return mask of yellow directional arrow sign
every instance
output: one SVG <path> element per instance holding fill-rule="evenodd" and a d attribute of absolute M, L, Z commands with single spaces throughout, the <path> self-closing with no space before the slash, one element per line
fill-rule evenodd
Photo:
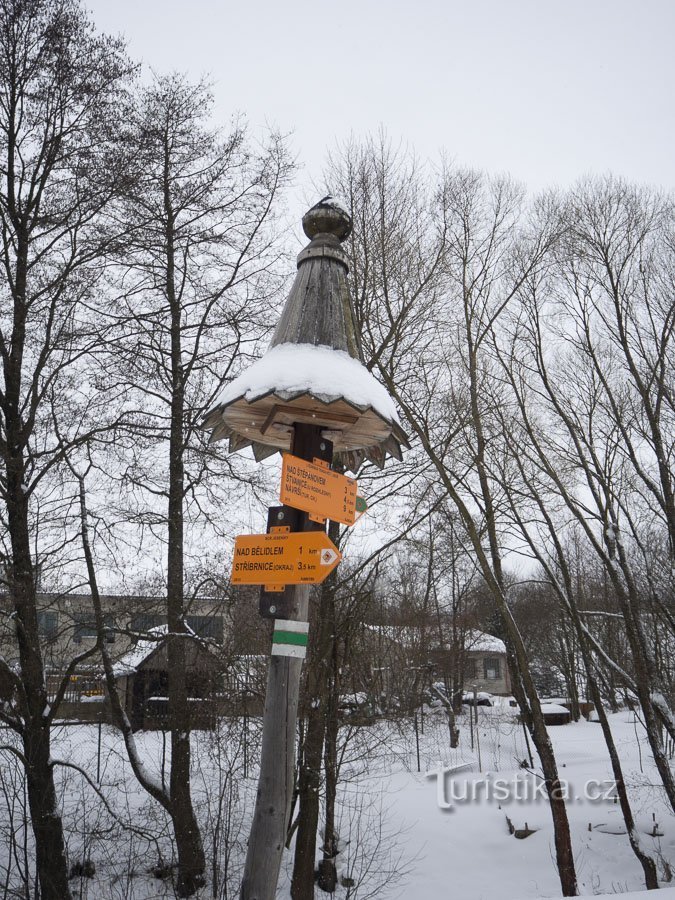
<path fill-rule="evenodd" d="M 283 458 L 280 497 L 281 502 L 321 519 L 328 518 L 346 525 L 353 525 L 356 519 L 355 507 L 357 496 L 357 482 L 353 479 L 331 470 L 328 466 L 310 462 L 290 454 L 284 454 Z"/>
<path fill-rule="evenodd" d="M 261 584 L 267 586 L 322 582 L 341 560 L 342 556 L 325 532 L 321 531 L 277 533 L 238 536 L 235 541 L 231 580 L 233 584 Z"/>

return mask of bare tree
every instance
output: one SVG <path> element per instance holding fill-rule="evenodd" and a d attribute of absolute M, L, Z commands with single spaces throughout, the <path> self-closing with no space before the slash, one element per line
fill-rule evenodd
<path fill-rule="evenodd" d="M 493 411 L 506 401 L 488 351 L 491 332 L 529 275 L 542 265 L 555 233 L 538 231 L 524 222 L 522 190 L 506 179 L 490 179 L 471 171 L 444 171 L 433 184 L 418 175 L 407 158 L 382 141 L 359 148 L 349 148 L 331 174 L 353 205 L 354 222 L 365 221 L 363 246 L 353 246 L 353 270 L 362 276 L 356 300 L 376 337 L 372 363 L 397 401 L 417 441 L 420 454 L 432 463 L 437 480 L 456 508 L 474 550 L 479 568 L 501 618 L 514 691 L 540 756 L 553 819 L 558 869 L 565 896 L 577 895 L 577 887 L 567 814 L 560 792 L 557 767 L 523 642 L 509 608 L 502 555 L 508 542 L 504 514 L 504 486 L 491 476 L 491 458 L 507 452 Z"/>
<path fill-rule="evenodd" d="M 278 205 L 292 168 L 281 137 L 272 134 L 266 146 L 256 147 L 238 121 L 226 136 L 209 126 L 212 99 L 205 84 L 192 85 L 179 76 L 159 77 L 141 95 L 129 120 L 129 140 L 135 151 L 135 176 L 117 214 L 129 225 L 130 235 L 116 266 L 113 287 L 120 285 L 110 309 L 111 318 L 124 334 L 115 346 L 119 362 L 117 377 L 140 408 L 132 441 L 127 443 L 127 463 L 121 484 L 131 493 L 134 519 L 147 524 L 165 547 L 168 632 L 168 702 L 171 739 L 170 810 L 178 849 L 178 896 L 191 896 L 204 881 L 205 857 L 190 792 L 190 708 L 186 678 L 186 549 L 222 532 L 223 509 L 232 504 L 237 482 L 246 477 L 245 469 L 237 470 L 218 444 L 210 445 L 199 426 L 201 414 L 232 374 L 243 353 L 264 333 L 280 282 L 274 268 L 280 257 L 275 226 Z"/>
<path fill-rule="evenodd" d="M 536 466 L 532 467 L 519 452 L 515 457 L 522 479 L 510 496 L 512 513 L 533 556 L 541 567 L 538 597 L 542 602 L 542 586 L 555 600 L 563 620 L 552 623 L 553 627 L 544 627 L 540 616 L 536 619 L 537 635 L 536 640 L 540 644 L 546 639 L 541 632 L 548 631 L 554 640 L 563 643 L 562 652 L 553 655 L 562 668 L 568 686 L 573 682 L 576 693 L 576 677 L 565 671 L 566 666 L 573 667 L 568 649 L 572 642 L 568 632 L 572 631 L 585 671 L 587 687 L 601 726 L 610 758 L 617 792 L 631 847 L 643 870 L 646 886 L 649 890 L 658 888 L 658 874 L 656 861 L 643 846 L 636 828 L 620 758 L 605 709 L 597 675 L 600 660 L 593 653 L 597 647 L 583 618 L 582 607 L 582 591 L 578 574 L 578 553 L 573 553 L 563 539 L 566 529 L 558 520 L 555 500 L 542 487 Z M 508 422 L 508 434 L 517 447 L 521 447 L 521 439 L 530 440 L 530 434 L 522 435 L 510 415 Z M 578 695 L 570 693 L 572 712 L 579 707 Z"/>
<path fill-rule="evenodd" d="M 664 355 L 661 345 L 665 332 L 662 298 L 644 292 L 647 268 L 658 284 L 664 267 L 656 262 L 668 236 L 668 206 L 648 193 L 642 194 L 610 180 L 599 184 L 581 185 L 557 211 L 565 226 L 553 269 L 523 283 L 519 308 L 514 314 L 509 345 L 502 352 L 502 363 L 517 397 L 518 417 L 524 430 L 518 449 L 538 470 L 542 494 L 549 494 L 549 508 L 559 502 L 572 514 L 587 545 L 606 572 L 622 616 L 632 667 L 632 684 L 640 702 L 653 755 L 671 805 L 675 797 L 675 784 L 662 738 L 662 726 L 672 737 L 674 724 L 665 689 L 648 640 L 649 596 L 658 592 L 646 545 L 656 533 L 669 534 L 668 481 L 660 461 L 662 449 L 669 457 L 674 437 L 666 399 L 672 353 Z M 644 358 L 639 367 L 658 400 L 631 381 L 631 363 L 625 360 L 634 343 Z M 629 344 L 622 311 L 629 309 L 634 323 Z M 656 418 L 644 407 L 653 405 L 661 412 Z M 620 318 L 610 320 L 609 309 Z M 647 323 L 663 323 L 650 330 Z M 651 589 L 643 591 L 643 579 Z"/>
<path fill-rule="evenodd" d="M 48 701 L 36 602 L 36 549 L 40 544 L 37 522 L 58 487 L 65 452 L 109 425 L 109 417 L 86 398 L 86 386 L 94 376 L 89 362 L 101 337 L 94 299 L 100 263 L 114 234 L 102 227 L 101 214 L 118 190 L 123 167 L 115 149 L 129 67 L 120 42 L 96 36 L 79 4 L 73 0 L 4 0 L 0 5 L 0 222 L 0 264 L 4 275 L 0 311 L 0 362 L 4 376 L 0 396 L 0 496 L 7 539 L 1 548 L 7 563 L 9 591 L 14 608 L 20 667 L 17 674 L 1 660 L 0 665 L 14 688 L 15 712 L 2 718 L 21 736 L 22 750 L 17 752 L 24 766 L 41 896 L 58 900 L 70 897 L 63 833 L 54 786 L 49 730 L 64 686 L 51 706 Z"/>

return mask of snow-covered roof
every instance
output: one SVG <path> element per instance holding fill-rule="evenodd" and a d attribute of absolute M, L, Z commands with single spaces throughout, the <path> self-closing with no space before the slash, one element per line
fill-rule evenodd
<path fill-rule="evenodd" d="M 165 624 L 147 630 L 148 637 L 140 639 L 137 644 L 114 664 L 113 671 L 115 677 L 120 677 L 126 675 L 133 674 L 144 661 L 156 650 L 168 633 L 168 626 Z"/>
<path fill-rule="evenodd" d="M 504 642 L 500 639 L 494 636 L 475 629 L 471 629 L 465 633 L 465 649 L 469 651 L 504 654 L 506 653 L 506 648 Z"/>
<path fill-rule="evenodd" d="M 117 677 L 133 674 L 139 667 L 161 644 L 168 633 L 168 625 L 164 624 L 147 630 L 147 636 L 138 640 L 137 644 L 113 665 L 113 674 Z M 185 625 L 188 636 L 197 637 L 193 629 Z"/>
<path fill-rule="evenodd" d="M 285 401 L 307 393 L 326 403 L 342 398 L 360 410 L 371 408 L 389 422 L 399 422 L 395 406 L 386 389 L 381 385 L 361 362 L 343 351 L 321 345 L 284 343 L 275 346 L 223 389 L 207 416 L 214 410 L 243 398 L 249 403 L 273 392 Z"/>
<path fill-rule="evenodd" d="M 464 650 L 470 652 L 480 652 L 500 654 L 506 654 L 506 648 L 503 641 L 491 635 L 475 629 L 469 629 L 464 632 Z M 420 641 L 422 633 L 420 627 L 407 625 L 377 625 L 365 624 L 366 629 L 376 632 L 391 641 L 397 642 L 406 646 L 412 646 Z M 427 629 L 425 639 L 428 646 L 437 644 L 436 635 L 433 629 Z"/>
<path fill-rule="evenodd" d="M 558 715 L 562 714 L 569 715 L 569 710 L 565 707 L 561 705 L 553 703 L 541 703 L 541 710 L 543 714 L 553 714 Z"/>

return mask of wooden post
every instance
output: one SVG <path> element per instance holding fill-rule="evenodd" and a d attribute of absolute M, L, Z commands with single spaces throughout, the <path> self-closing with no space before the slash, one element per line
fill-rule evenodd
<path fill-rule="evenodd" d="M 474 750 L 474 711 L 473 707 L 469 704 L 470 722 L 471 749 Z M 474 704 L 475 702 L 475 688 L 474 690 Z"/>
<path fill-rule="evenodd" d="M 418 725 L 418 716 L 417 711 L 415 711 L 414 718 L 414 728 L 416 747 L 417 771 L 419 774 L 421 770 L 420 757 L 419 730 Z"/>
<path fill-rule="evenodd" d="M 477 693 L 476 686 L 474 686 L 473 694 L 474 700 L 475 728 L 476 740 L 476 744 L 478 756 L 479 770 L 482 774 L 482 766 L 480 744 L 479 727 L 478 710 Z"/>
<path fill-rule="evenodd" d="M 263 732 L 259 782 L 240 895 L 240 900 L 274 900 L 288 824 L 294 780 L 296 727 L 302 659 L 274 655 L 270 657 L 263 721 Z M 321 459 L 331 463 L 333 448 L 331 442 L 321 437 L 322 426 L 295 423 L 293 433 L 292 454 L 307 460 Z M 284 619 L 307 622 L 310 585 L 296 585 L 284 591 Z M 325 526 L 310 521 L 306 513 L 301 513 L 298 522 L 298 531 L 324 530 Z"/>

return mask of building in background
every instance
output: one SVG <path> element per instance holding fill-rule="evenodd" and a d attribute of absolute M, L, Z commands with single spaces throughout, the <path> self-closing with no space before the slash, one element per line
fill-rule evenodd
<path fill-rule="evenodd" d="M 264 624 L 261 628 L 256 606 L 246 592 L 239 590 L 235 597 L 196 597 L 190 603 L 186 623 L 193 636 L 191 643 L 188 692 L 191 702 L 190 728 L 210 727 L 218 714 L 255 714 L 261 709 L 266 665 Z M 120 696 L 134 729 L 164 727 L 167 712 L 166 603 L 165 597 L 134 594 L 100 596 L 105 625 L 104 640 L 113 663 Z M 111 721 L 100 656 L 96 649 L 97 631 L 91 594 L 41 592 L 38 596 L 38 624 L 50 700 L 55 696 L 64 674 L 73 659 L 81 658 L 72 674 L 58 714 L 59 718 L 87 721 Z M 18 649 L 9 594 L 0 592 L 0 654 L 12 666 L 18 666 Z M 0 684 L 0 701 L 11 698 Z"/>

